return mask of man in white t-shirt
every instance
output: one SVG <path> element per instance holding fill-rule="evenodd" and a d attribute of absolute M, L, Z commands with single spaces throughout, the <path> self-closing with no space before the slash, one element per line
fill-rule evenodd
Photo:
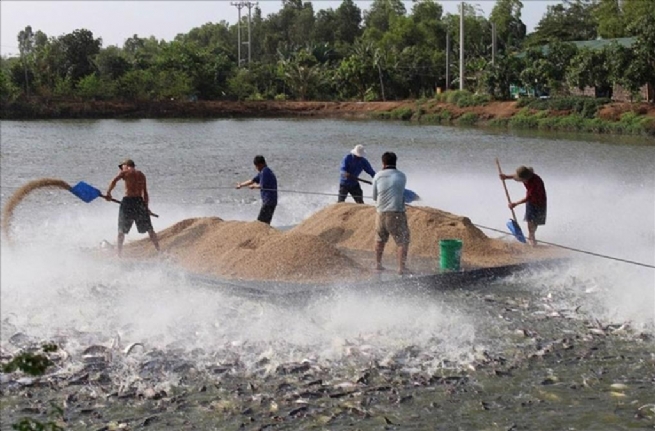
<path fill-rule="evenodd" d="M 406 175 L 396 168 L 397 155 L 392 152 L 385 152 L 382 156 L 383 169 L 374 176 L 372 187 L 372 196 L 376 203 L 377 214 L 376 219 L 376 270 L 385 270 L 381 263 L 384 250 L 390 234 L 398 246 L 398 273 L 402 275 L 407 273 L 406 263 L 410 237 L 406 214 L 404 195 L 406 182 Z"/>

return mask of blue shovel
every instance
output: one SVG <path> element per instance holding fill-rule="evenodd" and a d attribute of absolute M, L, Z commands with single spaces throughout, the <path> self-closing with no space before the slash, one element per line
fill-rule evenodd
<path fill-rule="evenodd" d="M 506 224 L 510 232 L 515 236 L 518 241 L 522 243 L 526 243 L 526 240 L 520 226 L 517 221 L 515 213 L 513 208 L 510 208 L 512 214 L 512 218 Z M 511 199 L 506 185 L 504 180 L 501 179 L 504 188 L 508 203 L 509 204 L 511 203 Z M 499 176 L 502 172 L 498 159 L 496 157 L 496 164 L 498 168 Z"/>
<path fill-rule="evenodd" d="M 80 181 L 74 186 L 70 188 L 70 192 L 72 193 L 86 203 L 88 203 L 94 200 L 99 197 L 105 197 L 100 190 L 82 181 Z M 153 213 L 149 210 L 149 214 L 155 217 L 159 217 L 157 214 Z M 111 201 L 118 203 L 122 203 L 118 200 L 112 198 Z"/>
<path fill-rule="evenodd" d="M 405 203 L 409 203 L 420 200 L 420 196 L 416 193 L 411 190 L 405 188 L 404 193 L 404 197 Z M 372 184 L 372 182 L 368 180 L 360 178 L 357 178 L 358 181 L 368 184 Z"/>

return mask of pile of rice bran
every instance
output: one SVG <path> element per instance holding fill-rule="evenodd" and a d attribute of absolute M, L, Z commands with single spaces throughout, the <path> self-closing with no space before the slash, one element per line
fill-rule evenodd
<path fill-rule="evenodd" d="M 371 265 L 353 258 L 353 251 L 372 253 L 375 245 L 375 210 L 374 206 L 349 203 L 340 203 L 331 205 L 316 213 L 291 230 L 281 231 L 261 222 L 226 221 L 219 218 L 200 218 L 184 220 L 158 233 L 162 250 L 173 263 L 191 272 L 233 279 L 305 282 L 325 282 L 363 279 L 371 275 Z M 413 259 L 439 259 L 439 239 L 461 239 L 463 243 L 461 262 L 463 267 L 491 267 L 518 263 L 539 257 L 528 247 L 515 241 L 489 238 L 466 218 L 428 207 L 408 207 L 407 213 L 411 236 L 408 265 L 411 269 Z M 124 252 L 125 256 L 139 259 L 155 257 L 156 253 L 149 240 L 145 238 L 126 245 Z M 395 243 L 390 239 L 384 255 L 393 255 L 396 251 Z"/>

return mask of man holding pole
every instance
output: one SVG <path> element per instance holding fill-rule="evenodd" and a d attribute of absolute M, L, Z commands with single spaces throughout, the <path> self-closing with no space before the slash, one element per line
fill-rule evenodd
<path fill-rule="evenodd" d="M 239 189 L 247 186 L 252 189 L 260 189 L 262 204 L 259 215 L 257 220 L 270 225 L 276 208 L 278 199 L 277 184 L 277 180 L 275 175 L 272 170 L 268 167 L 265 158 L 261 154 L 254 157 L 253 162 L 258 174 L 250 180 L 237 183 L 236 188 Z"/>
<path fill-rule="evenodd" d="M 350 192 L 356 203 L 363 204 L 363 192 L 359 183 L 358 177 L 363 170 L 372 177 L 375 177 L 375 172 L 368 161 L 365 157 L 365 151 L 363 145 L 356 145 L 342 161 L 340 168 L 341 177 L 340 178 L 340 185 L 339 189 L 338 202 L 344 202 Z"/>
<path fill-rule="evenodd" d="M 521 204 L 526 204 L 525 220 L 528 226 L 528 240 L 533 247 L 537 245 L 536 236 L 536 231 L 539 225 L 545 225 L 547 212 L 547 197 L 544 183 L 540 176 L 534 173 L 533 167 L 520 166 L 516 170 L 515 174 L 506 174 L 500 173 L 501 180 L 513 179 L 523 183 L 526 189 L 526 196 L 522 199 L 516 202 L 511 202 L 507 205 L 512 209 Z"/>

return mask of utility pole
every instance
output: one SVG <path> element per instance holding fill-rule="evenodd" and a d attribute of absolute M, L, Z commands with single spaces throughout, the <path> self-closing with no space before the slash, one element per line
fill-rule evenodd
<path fill-rule="evenodd" d="M 464 9 L 465 3 L 461 1 L 460 12 L 460 87 L 459 85 L 460 90 L 464 90 L 464 81 L 465 77 L 464 62 Z"/>
<path fill-rule="evenodd" d="M 238 67 L 241 67 L 241 30 L 240 26 L 241 22 L 241 10 L 245 5 L 245 3 L 241 1 L 242 2 L 231 2 L 230 4 L 238 9 L 238 20 L 237 24 L 238 38 Z"/>
<path fill-rule="evenodd" d="M 450 49 L 451 51 L 450 44 L 450 33 L 446 33 L 446 76 L 445 91 L 448 91 L 450 86 Z"/>
<path fill-rule="evenodd" d="M 492 22 L 491 24 L 492 34 L 492 65 L 496 65 L 497 45 L 496 24 Z"/>
<path fill-rule="evenodd" d="M 248 1 L 244 2 L 245 5 L 248 9 L 248 65 L 250 65 L 251 61 L 251 10 L 252 8 L 257 6 L 259 2 L 255 2 Z"/>

